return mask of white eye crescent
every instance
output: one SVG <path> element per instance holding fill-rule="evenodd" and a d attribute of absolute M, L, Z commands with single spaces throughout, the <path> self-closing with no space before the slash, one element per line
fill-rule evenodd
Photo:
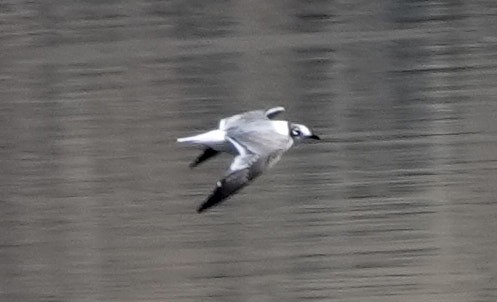
<path fill-rule="evenodd" d="M 296 128 L 293 128 L 292 131 L 292 135 L 295 136 L 300 136 L 301 134 L 301 133 L 300 129 Z"/>

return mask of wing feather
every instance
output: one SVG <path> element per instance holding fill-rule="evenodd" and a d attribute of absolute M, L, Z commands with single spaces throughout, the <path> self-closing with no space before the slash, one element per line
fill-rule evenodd
<path fill-rule="evenodd" d="M 276 163 L 281 158 L 281 153 L 275 153 L 263 157 L 253 154 L 242 155 L 236 156 L 227 174 L 224 178 L 217 182 L 215 189 L 211 194 L 200 206 L 197 210 L 198 214 L 222 202 L 239 191 L 257 177 L 261 175 L 264 171 Z"/>
<path fill-rule="evenodd" d="M 274 107 L 267 110 L 258 110 L 250 111 L 243 113 L 231 116 L 220 120 L 219 125 L 219 129 L 224 130 L 234 126 L 246 123 L 263 120 L 268 120 L 272 119 L 281 113 L 285 111 L 284 107 L 278 106 L 279 107 Z"/>

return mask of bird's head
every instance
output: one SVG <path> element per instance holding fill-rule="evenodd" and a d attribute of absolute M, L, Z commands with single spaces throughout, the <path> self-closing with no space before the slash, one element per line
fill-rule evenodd
<path fill-rule="evenodd" d="M 291 123 L 290 126 L 290 136 L 295 140 L 300 140 L 308 138 L 311 139 L 320 140 L 320 137 L 312 133 L 312 132 L 307 126 L 300 124 Z"/>

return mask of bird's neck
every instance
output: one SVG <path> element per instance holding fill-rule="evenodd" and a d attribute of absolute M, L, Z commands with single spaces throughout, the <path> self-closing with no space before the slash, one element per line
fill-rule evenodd
<path fill-rule="evenodd" d="M 289 125 L 288 121 L 280 121 L 276 120 L 278 121 L 273 121 L 274 128 L 276 132 L 280 134 L 285 136 L 289 136 L 290 134 Z"/>

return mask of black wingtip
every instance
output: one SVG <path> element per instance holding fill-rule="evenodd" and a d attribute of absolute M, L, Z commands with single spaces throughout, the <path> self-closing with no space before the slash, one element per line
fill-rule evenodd
<path fill-rule="evenodd" d="M 253 179 L 259 175 L 263 170 L 257 170 L 249 171 L 249 168 L 245 168 L 240 170 L 236 170 L 232 172 L 221 180 L 217 182 L 216 186 L 214 190 L 210 195 L 197 209 L 197 213 L 201 213 L 206 210 L 217 205 L 222 202 L 229 198 L 240 190 L 244 187 Z"/>
<path fill-rule="evenodd" d="M 216 190 L 210 195 L 208 199 L 201 204 L 197 209 L 197 213 L 201 213 L 223 201 L 223 200 L 227 198 L 227 196 L 223 196 L 220 191 L 220 187 L 216 187 Z"/>

